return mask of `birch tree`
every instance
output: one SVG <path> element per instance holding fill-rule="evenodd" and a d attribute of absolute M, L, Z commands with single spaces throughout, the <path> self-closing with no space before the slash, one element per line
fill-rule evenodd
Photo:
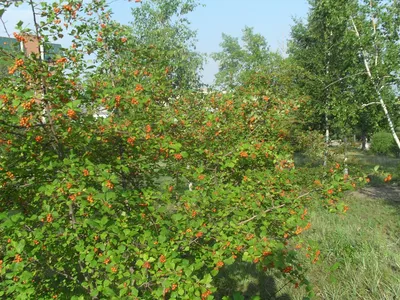
<path fill-rule="evenodd" d="M 399 31 L 400 21 L 399 17 L 400 9 L 400 3 L 396 0 L 385 1 L 377 0 L 365 0 L 361 3 L 359 12 L 355 15 L 350 17 L 352 27 L 351 31 L 355 34 L 358 50 L 358 54 L 362 60 L 362 64 L 371 83 L 376 100 L 371 102 L 362 104 L 362 109 L 372 105 L 379 105 L 382 109 L 385 115 L 389 128 L 398 147 L 400 150 L 400 141 L 395 128 L 395 124 L 393 118 L 394 111 L 390 109 L 395 99 L 394 90 L 398 85 L 399 81 L 400 61 L 400 40 Z"/>
<path fill-rule="evenodd" d="M 355 63 L 355 59 L 352 55 L 353 44 L 347 30 L 349 25 L 347 20 L 355 6 L 355 1 L 349 0 L 334 1 L 326 0 L 313 0 L 309 2 L 311 7 L 306 24 L 298 19 L 292 29 L 292 37 L 289 47 L 289 53 L 292 58 L 304 71 L 304 77 L 297 82 L 303 92 L 311 98 L 309 102 L 313 116 L 309 121 L 309 125 L 314 129 L 319 129 L 325 133 L 326 152 L 323 165 L 327 165 L 328 153 L 327 148 L 329 143 L 332 130 L 344 134 L 348 133 L 355 122 L 356 114 L 351 104 L 356 100 L 352 95 L 349 80 L 353 75 L 351 72 Z"/>

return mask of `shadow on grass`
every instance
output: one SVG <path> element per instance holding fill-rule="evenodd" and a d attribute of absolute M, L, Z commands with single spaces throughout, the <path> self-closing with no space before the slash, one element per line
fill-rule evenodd
<path fill-rule="evenodd" d="M 387 201 L 388 202 L 396 202 L 391 204 L 400 205 L 400 187 L 395 186 L 391 186 L 385 185 L 387 186 L 379 185 L 381 186 L 370 187 L 366 187 L 360 190 L 359 192 L 364 195 L 370 198 L 377 199 L 383 199 Z"/>
<path fill-rule="evenodd" d="M 393 207 L 394 207 L 398 214 L 400 214 L 400 187 L 396 185 L 380 185 L 376 186 L 368 186 L 363 188 L 358 191 L 361 195 L 365 196 L 371 199 L 377 199 L 384 200 L 385 203 Z"/>
<path fill-rule="evenodd" d="M 225 299 L 244 300 L 258 299 L 263 300 L 292 300 L 288 294 L 279 295 L 279 290 L 277 290 L 275 279 L 271 276 L 266 275 L 265 273 L 257 269 L 255 264 L 242 262 L 238 262 L 222 268 L 219 273 L 214 282 L 218 289 L 214 294 L 215 299 L 223 299 L 224 296 L 229 297 Z"/>

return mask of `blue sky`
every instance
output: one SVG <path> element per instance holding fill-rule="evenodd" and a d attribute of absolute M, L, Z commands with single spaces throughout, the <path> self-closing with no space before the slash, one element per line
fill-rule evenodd
<path fill-rule="evenodd" d="M 246 26 L 253 27 L 256 33 L 259 33 L 265 36 L 272 50 L 284 53 L 286 50 L 286 42 L 290 35 L 290 26 L 293 25 L 292 17 L 306 18 L 308 10 L 308 4 L 307 0 L 198 0 L 206 6 L 204 7 L 199 7 L 187 17 L 190 19 L 192 28 L 198 30 L 198 37 L 197 50 L 203 53 L 209 54 L 220 50 L 219 45 L 221 41 L 222 32 L 235 37 L 241 37 L 242 29 Z M 7 22 L 7 26 L 10 32 L 14 32 L 14 27 L 17 22 L 22 19 L 25 24 L 32 24 L 30 8 L 25 5 L 20 7 L 11 9 L 5 13 L 4 18 Z M 123 0 L 110 0 L 115 19 L 126 24 L 132 20 L 131 12 L 131 8 L 140 4 Z M 214 75 L 218 70 L 218 64 L 210 59 L 205 66 L 203 74 L 203 81 L 206 83 L 212 83 Z M 1 25 L 0 30 L 0 36 L 5 36 L 5 33 Z"/>

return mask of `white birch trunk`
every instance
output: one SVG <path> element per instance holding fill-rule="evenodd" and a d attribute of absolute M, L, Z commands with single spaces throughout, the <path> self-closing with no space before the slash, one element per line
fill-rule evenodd
<path fill-rule="evenodd" d="M 383 99 L 382 95 L 380 91 L 377 87 L 375 81 L 373 77 L 370 69 L 369 64 L 366 58 L 366 53 L 364 49 L 361 49 L 362 51 L 363 60 L 366 71 L 368 76 L 372 82 L 374 86 L 376 92 L 378 96 L 378 102 L 381 106 L 384 112 L 386 118 L 388 122 L 390 130 L 395 141 L 400 151 L 400 141 L 398 136 L 395 130 L 395 128 L 386 105 Z M 357 37 L 360 41 L 360 35 L 358 30 L 353 19 L 352 18 L 352 23 Z"/>
<path fill-rule="evenodd" d="M 325 113 L 325 148 L 324 159 L 323 166 L 327 166 L 328 160 L 328 154 L 329 140 L 330 136 L 329 125 L 328 113 L 326 111 Z"/>

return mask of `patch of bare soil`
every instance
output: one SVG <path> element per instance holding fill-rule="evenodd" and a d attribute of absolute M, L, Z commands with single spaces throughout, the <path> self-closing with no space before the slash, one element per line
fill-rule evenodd
<path fill-rule="evenodd" d="M 353 193 L 373 199 L 383 199 L 388 201 L 392 201 L 397 203 L 400 204 L 400 187 L 396 185 L 385 185 L 381 186 L 371 186 L 365 187 Z"/>

